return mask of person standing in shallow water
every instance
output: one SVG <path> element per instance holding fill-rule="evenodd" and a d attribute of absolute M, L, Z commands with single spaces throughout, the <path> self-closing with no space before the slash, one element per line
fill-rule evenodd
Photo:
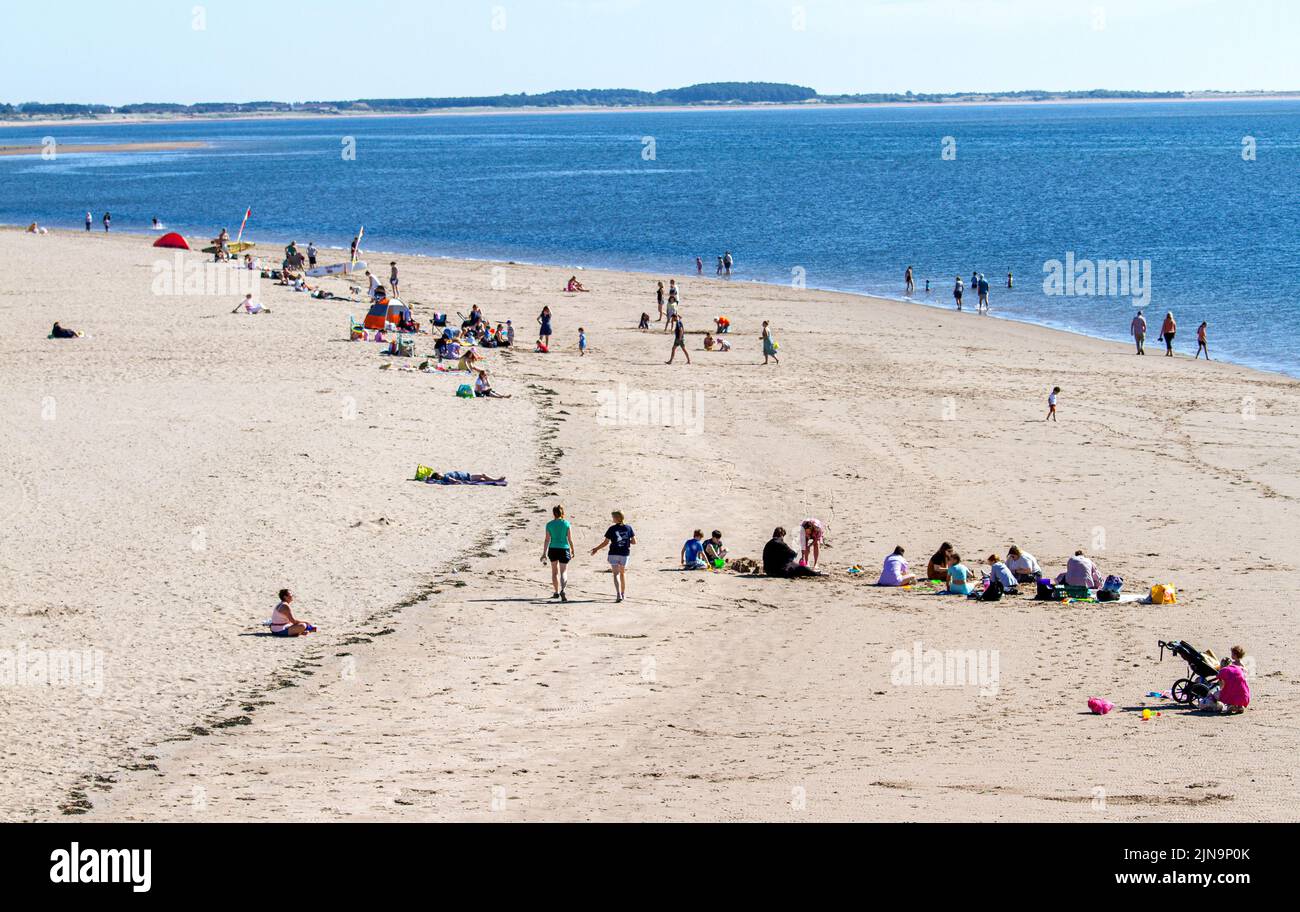
<path fill-rule="evenodd" d="M 909 296 L 913 295 L 915 291 L 915 284 L 913 268 L 909 266 L 906 271 L 905 278 L 905 293 Z"/>
<path fill-rule="evenodd" d="M 1207 361 L 1211 360 L 1208 350 L 1208 322 L 1203 322 L 1198 329 L 1197 333 L 1198 339 L 1198 348 L 1196 358 L 1198 361 L 1203 352 Z"/>

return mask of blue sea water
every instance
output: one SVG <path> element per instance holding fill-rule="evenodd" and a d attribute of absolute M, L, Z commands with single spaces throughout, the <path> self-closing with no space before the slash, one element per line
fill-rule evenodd
<path fill-rule="evenodd" d="M 1153 338 L 1165 310 L 1176 312 L 1181 350 L 1194 351 L 1195 327 L 1206 319 L 1215 356 L 1300 377 L 1300 237 L 1300 103 L 1289 101 L 1222 102 L 734 111 L 658 111 L 25 127 L 0 129 L 0 145 L 37 144 L 50 135 L 62 144 L 202 140 L 211 148 L 170 153 L 0 158 L 0 223 L 78 227 L 87 211 L 112 211 L 117 230 L 145 230 L 155 216 L 174 229 L 208 239 L 223 225 L 235 231 L 246 207 L 252 206 L 251 236 L 344 246 L 364 223 L 368 249 L 690 275 L 698 254 L 711 276 L 717 256 L 729 250 L 737 260 L 735 280 L 787 284 L 802 276 L 808 287 L 902 296 L 904 269 L 914 266 L 921 301 L 949 307 L 954 276 L 983 272 L 993 287 L 993 314 L 1123 340 L 1136 305 L 1131 297 L 1046 294 L 1045 263 L 1074 258 L 1150 261 L 1152 273 L 1148 311 Z M 1255 161 L 1242 156 L 1247 137 L 1257 146 Z M 355 161 L 343 156 L 348 138 L 355 142 Z M 1014 292 L 1004 288 L 1008 271 L 1017 277 Z"/>

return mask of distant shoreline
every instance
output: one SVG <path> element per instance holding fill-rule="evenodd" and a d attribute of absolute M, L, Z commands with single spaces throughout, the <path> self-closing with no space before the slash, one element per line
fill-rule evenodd
<path fill-rule="evenodd" d="M 212 123 L 280 120 L 325 120 L 483 116 L 594 114 L 723 112 L 758 111 L 964 108 L 981 107 L 1060 106 L 1203 103 L 1212 102 L 1259 102 L 1300 101 L 1300 92 L 1292 93 L 1233 94 L 1193 93 L 1178 97 L 1058 98 L 1037 99 L 998 97 L 943 101 L 887 102 L 714 104 L 678 105 L 502 107 L 442 108 L 414 111 L 340 111 L 331 113 L 319 111 L 212 114 L 106 115 L 94 117 L 37 116 L 29 119 L 0 119 L 0 129 L 39 126 L 107 126 L 133 124 Z"/>

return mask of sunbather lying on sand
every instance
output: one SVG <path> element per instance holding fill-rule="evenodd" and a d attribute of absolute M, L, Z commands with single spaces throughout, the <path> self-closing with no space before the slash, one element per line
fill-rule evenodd
<path fill-rule="evenodd" d="M 80 332 L 64 328 L 56 321 L 50 334 L 50 338 L 65 339 L 78 338 L 82 336 Z"/>
<path fill-rule="evenodd" d="M 450 485 L 478 485 L 501 486 L 507 485 L 507 480 L 503 478 L 496 479 L 486 475 L 461 472 L 456 471 L 444 474 L 434 472 L 428 480 L 427 484 Z"/>

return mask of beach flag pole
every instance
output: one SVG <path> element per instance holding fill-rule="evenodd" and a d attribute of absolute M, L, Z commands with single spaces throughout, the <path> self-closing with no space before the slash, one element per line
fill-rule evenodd
<path fill-rule="evenodd" d="M 240 227 L 236 243 L 237 246 L 241 241 L 247 222 L 251 216 L 251 206 L 247 210 Z"/>
<path fill-rule="evenodd" d="M 361 246 L 361 242 L 364 237 L 364 233 L 365 229 L 363 224 L 359 230 L 357 237 L 357 241 L 356 246 L 352 252 L 350 263 L 349 274 L 353 271 L 356 265 Z"/>

